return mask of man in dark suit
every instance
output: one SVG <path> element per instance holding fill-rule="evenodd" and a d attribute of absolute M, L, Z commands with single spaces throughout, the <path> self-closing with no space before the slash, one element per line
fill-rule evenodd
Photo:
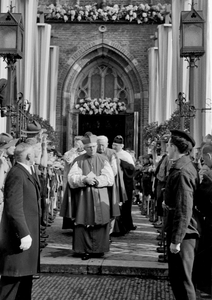
<path fill-rule="evenodd" d="M 39 264 L 39 222 L 40 218 L 39 213 L 39 188 L 35 179 L 32 175 L 30 167 L 34 161 L 34 151 L 33 146 L 25 143 L 20 143 L 15 150 L 15 157 L 16 163 L 9 172 L 5 181 L 4 198 L 4 207 L 0 229 L 0 272 L 1 276 L 0 287 L 0 300 L 11 300 L 20 299 L 31 300 L 32 282 L 32 276 L 38 272 Z"/>

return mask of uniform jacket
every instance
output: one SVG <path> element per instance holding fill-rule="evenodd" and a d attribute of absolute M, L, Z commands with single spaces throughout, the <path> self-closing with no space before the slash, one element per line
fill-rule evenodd
<path fill-rule="evenodd" d="M 194 204 L 194 195 L 196 191 L 198 184 L 199 179 L 197 171 L 194 166 L 189 156 L 183 156 L 174 163 L 170 169 L 169 174 L 166 185 L 165 192 L 165 203 L 169 208 L 166 223 L 166 227 L 167 235 L 171 242 L 175 244 L 181 243 L 184 238 L 199 236 L 198 227 L 197 223 L 193 216 Z"/>
<path fill-rule="evenodd" d="M 0 274 L 14 277 L 32 275 L 37 273 L 39 265 L 39 253 L 40 255 L 39 246 L 39 223 L 40 219 L 39 212 L 39 188 L 38 184 L 30 173 L 21 165 L 17 163 L 9 172 L 5 181 L 4 198 L 4 208 L 0 228 Z M 20 239 L 28 235 L 30 235 L 32 239 L 32 245 L 28 250 L 24 251 L 20 250 Z"/>

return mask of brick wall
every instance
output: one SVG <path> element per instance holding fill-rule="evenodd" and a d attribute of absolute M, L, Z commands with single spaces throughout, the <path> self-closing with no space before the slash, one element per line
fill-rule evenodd
<path fill-rule="evenodd" d="M 148 112 L 149 108 L 148 99 L 148 49 L 154 46 L 154 41 L 149 37 L 154 34 L 157 28 L 158 24 L 150 25 L 140 25 L 133 23 L 104 23 L 108 30 L 104 33 L 104 40 L 110 42 L 117 51 L 122 51 L 129 54 L 129 57 L 136 60 L 138 76 L 140 77 L 141 89 L 140 88 L 141 96 L 135 98 L 134 110 L 140 112 L 139 137 L 139 146 L 140 154 L 142 151 L 142 129 L 144 125 L 148 123 Z M 75 23 L 51 22 L 49 21 L 52 27 L 52 33 L 51 44 L 60 47 L 59 69 L 58 78 L 58 92 L 56 118 L 56 130 L 61 133 L 60 148 L 61 152 L 64 152 L 65 148 L 65 140 L 68 123 L 63 113 L 65 106 L 63 94 L 64 92 L 64 85 L 70 66 L 70 60 L 74 60 L 89 49 L 89 45 L 93 42 L 100 40 L 102 36 L 98 29 L 102 23 L 92 23 L 84 22 Z M 107 1 L 107 4 L 119 4 L 126 5 L 130 3 L 134 4 L 139 3 L 150 3 L 154 4 L 159 3 L 171 3 L 171 0 L 163 1 L 152 0 L 140 1 L 117 0 L 115 1 Z M 70 1 L 59 1 L 39 0 L 40 4 L 63 3 L 75 4 L 76 0 Z M 93 1 L 80 0 L 80 4 L 83 5 L 94 3 Z M 138 83 L 135 83 L 134 87 L 135 93 L 139 93 Z M 75 74 L 73 73 L 69 80 L 74 80 Z M 136 82 L 136 79 L 132 81 Z"/>
<path fill-rule="evenodd" d="M 119 23 L 112 24 L 106 23 L 107 30 L 104 34 L 104 39 L 109 41 L 119 48 L 128 53 L 138 62 L 138 69 L 143 91 L 148 95 L 148 49 L 154 45 L 154 41 L 149 37 L 156 32 L 157 25 L 141 25 L 125 23 L 126 24 L 117 24 Z M 51 44 L 56 45 L 60 47 L 59 72 L 59 77 L 58 88 L 63 86 L 66 74 L 64 71 L 67 66 L 67 61 L 75 56 L 78 50 L 83 53 L 89 46 L 89 42 L 101 39 L 101 34 L 98 29 L 101 24 L 77 23 L 51 23 L 52 29 L 52 35 Z M 134 110 L 141 112 L 141 121 L 140 128 L 148 122 L 148 99 L 143 94 L 140 98 L 135 100 Z M 61 94 L 59 91 L 57 105 L 57 127 L 58 131 L 64 131 L 67 124 L 62 124 L 63 120 L 61 117 L 61 113 L 64 103 L 61 102 Z M 135 90 L 138 89 L 135 85 Z"/>

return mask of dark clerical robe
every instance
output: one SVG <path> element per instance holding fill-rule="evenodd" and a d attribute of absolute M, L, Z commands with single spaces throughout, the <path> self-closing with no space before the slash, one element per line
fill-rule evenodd
<path fill-rule="evenodd" d="M 110 204 L 109 200 L 108 187 L 113 185 L 114 181 L 114 176 L 113 171 L 106 157 L 97 153 L 91 157 L 86 154 L 81 155 L 74 160 L 68 175 L 68 180 L 71 190 L 71 198 L 72 218 L 74 221 L 73 250 L 77 253 L 101 253 L 109 251 L 109 233 L 110 211 Z M 95 174 L 98 181 L 98 186 L 90 186 L 84 184 L 84 178 L 90 174 Z"/>

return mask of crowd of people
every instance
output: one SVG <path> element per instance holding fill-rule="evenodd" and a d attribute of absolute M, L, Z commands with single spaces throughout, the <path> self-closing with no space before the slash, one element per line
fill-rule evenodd
<path fill-rule="evenodd" d="M 64 167 L 61 159 L 62 155 L 48 142 L 47 135 L 44 129 L 35 121 L 30 123 L 24 136 L 18 139 L 7 133 L 0 133 L 0 242 L 0 273 L 1 277 L 0 286 L 0 299 L 31 299 L 32 279 L 38 277 L 40 251 L 47 245 L 46 240 L 48 236 L 46 233 L 46 228 L 51 225 L 58 211 L 62 196 L 63 172 Z"/>
<path fill-rule="evenodd" d="M 141 210 L 141 214 L 146 215 L 158 231 L 158 244 L 157 253 L 159 251 L 158 262 L 168 262 L 170 281 L 174 295 L 177 300 L 185 299 L 196 300 L 196 289 L 200 289 L 202 298 L 211 298 L 212 294 L 212 204 L 212 177 L 211 173 L 212 163 L 212 138 L 206 138 L 194 157 L 193 152 L 195 145 L 195 141 L 188 133 L 178 130 L 171 130 L 170 134 L 165 134 L 160 141 L 152 143 L 150 147 L 150 153 L 139 158 L 136 164 L 135 180 L 134 203 L 138 204 Z"/>
<path fill-rule="evenodd" d="M 114 137 L 111 149 L 107 136 L 98 136 L 88 131 L 82 136 L 75 136 L 74 147 L 61 155 L 48 140 L 46 133 L 35 120 L 28 128 L 24 138 L 16 139 L 7 133 L 0 134 L 0 272 L 1 276 L 0 289 L 0 299 L 31 299 L 32 281 L 39 272 L 39 253 L 47 244 L 46 228 L 52 224 L 57 213 L 63 218 L 62 228 L 73 230 L 72 248 L 75 255 L 87 260 L 91 257 L 101 257 L 110 250 L 111 237 L 124 235 L 136 229 L 132 217 L 132 204 L 138 205 L 142 215 L 145 215 L 158 231 L 158 242 L 159 262 L 168 262 L 170 282 L 176 299 L 196 300 L 196 288 L 200 289 L 207 296 L 211 295 L 212 279 L 212 256 L 211 252 L 212 238 L 212 209 L 211 205 L 212 191 L 211 185 L 212 177 L 212 142 L 208 139 L 202 144 L 197 157 L 192 157 L 195 141 L 188 133 L 178 130 L 172 130 L 158 141 L 152 143 L 147 154 L 137 158 L 133 149 L 124 149 L 124 138 L 119 135 Z"/>

